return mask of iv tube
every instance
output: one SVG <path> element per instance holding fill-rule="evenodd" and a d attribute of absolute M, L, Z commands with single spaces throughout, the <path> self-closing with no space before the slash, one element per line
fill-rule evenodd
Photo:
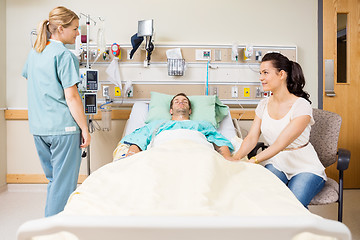
<path fill-rule="evenodd" d="M 105 32 L 104 26 L 104 22 L 105 20 L 99 16 L 100 24 L 97 34 L 97 45 L 98 53 L 99 55 L 105 52 L 106 50 Z"/>
<path fill-rule="evenodd" d="M 207 69 L 206 84 L 206 95 L 208 95 L 209 85 L 208 86 L 209 76 L 209 65 L 210 61 L 208 61 L 207 64 Z"/>

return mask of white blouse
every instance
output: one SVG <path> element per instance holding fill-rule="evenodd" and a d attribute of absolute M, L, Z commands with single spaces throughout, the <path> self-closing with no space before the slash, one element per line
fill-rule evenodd
<path fill-rule="evenodd" d="M 268 113 L 267 106 L 269 98 L 263 99 L 258 105 L 255 111 L 256 115 L 262 120 L 261 125 L 261 131 L 266 141 L 269 145 L 273 144 L 283 130 L 291 121 L 297 117 L 305 115 L 309 115 L 311 118 L 310 122 L 300 136 L 286 147 L 291 149 L 300 147 L 306 144 L 306 146 L 298 149 L 282 151 L 273 157 L 260 163 L 264 166 L 269 163 L 273 164 L 275 168 L 285 173 L 288 179 L 290 179 L 298 173 L 309 172 L 317 175 L 326 180 L 325 168 L 320 161 L 315 150 L 309 141 L 311 127 L 315 122 L 312 115 L 312 109 L 310 104 L 306 99 L 299 97 L 294 103 L 288 113 L 282 118 L 278 120 L 271 118 Z"/>

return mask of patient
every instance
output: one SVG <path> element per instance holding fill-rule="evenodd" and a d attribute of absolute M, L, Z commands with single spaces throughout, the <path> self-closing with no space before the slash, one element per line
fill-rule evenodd
<path fill-rule="evenodd" d="M 230 141 L 222 135 L 214 128 L 212 124 L 206 121 L 194 121 L 190 120 L 191 108 L 191 103 L 188 98 L 184 93 L 179 93 L 173 97 L 170 103 L 170 113 L 172 117 L 170 121 L 165 121 L 161 120 L 152 122 L 124 137 L 120 142 L 131 145 L 126 155 L 127 156 L 132 155 L 148 148 L 156 136 L 164 131 L 182 129 L 194 130 L 203 134 L 208 142 L 212 143 L 217 151 L 227 160 L 233 160 L 231 153 L 234 149 Z"/>

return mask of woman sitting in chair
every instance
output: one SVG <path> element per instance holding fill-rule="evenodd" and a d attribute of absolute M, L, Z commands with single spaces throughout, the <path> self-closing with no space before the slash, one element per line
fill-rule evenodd
<path fill-rule="evenodd" d="M 263 57 L 260 69 L 260 79 L 264 91 L 271 91 L 272 95 L 259 103 L 255 111 L 255 118 L 248 135 L 244 140 L 239 150 L 235 155 L 235 159 L 241 159 L 249 153 L 256 145 L 262 132 L 265 139 L 270 146 L 255 156 L 248 160 L 252 163 L 260 163 L 273 173 L 288 186 L 302 204 L 306 207 L 312 199 L 323 187 L 326 180 L 325 170 L 318 157 L 313 147 L 309 142 L 311 126 L 314 122 L 308 93 L 303 90 L 305 81 L 302 70 L 299 64 L 290 60 L 279 53 L 268 53 Z"/>

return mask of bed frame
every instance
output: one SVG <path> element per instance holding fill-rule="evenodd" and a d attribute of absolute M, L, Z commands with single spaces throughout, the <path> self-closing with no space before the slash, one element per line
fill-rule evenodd
<path fill-rule="evenodd" d="M 29 240 L 36 236 L 54 234 L 65 231 L 74 235 L 79 239 L 94 240 L 103 239 L 110 240 L 115 239 L 138 240 L 144 239 L 155 240 L 182 240 L 186 239 L 209 240 L 215 240 L 224 239 L 228 240 L 249 239 L 258 240 L 269 239 L 279 240 L 300 239 L 314 239 L 314 234 L 334 237 L 341 240 L 347 240 L 351 239 L 351 234 L 348 228 L 340 222 L 321 218 L 307 217 L 193 217 L 189 216 L 183 217 L 139 217 L 135 216 L 131 217 L 103 216 L 99 217 L 85 216 L 63 216 L 59 215 L 51 217 L 35 220 L 27 222 L 19 228 L 17 238 L 19 240 Z M 327 237 L 319 239 L 329 239 Z"/>

